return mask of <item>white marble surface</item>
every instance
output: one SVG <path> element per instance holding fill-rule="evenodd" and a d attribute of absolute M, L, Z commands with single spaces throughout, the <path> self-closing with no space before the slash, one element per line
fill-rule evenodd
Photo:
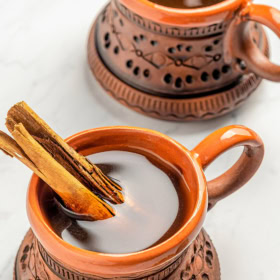
<path fill-rule="evenodd" d="M 280 218 L 280 168 L 278 160 L 280 156 L 280 132 L 279 128 L 280 116 L 280 84 L 264 81 L 262 85 L 243 107 L 231 114 L 216 120 L 197 123 L 173 123 L 148 118 L 127 109 L 110 99 L 90 76 L 86 59 L 86 47 L 88 31 L 94 17 L 106 2 L 102 0 L 85 0 L 81 1 L 67 0 L 16 0 L 10 1 L 0 0 L 0 33 L 1 37 L 0 50 L 0 129 L 6 130 L 4 125 L 6 112 L 13 104 L 24 99 L 57 131 L 65 137 L 85 129 L 111 125 L 130 125 L 151 128 L 162 132 L 174 138 L 189 148 L 193 148 L 196 144 L 211 132 L 223 126 L 234 124 L 243 124 L 257 131 L 264 140 L 266 147 L 266 155 L 261 169 L 245 188 L 219 204 L 209 214 L 205 225 L 213 240 L 219 253 L 223 280 L 245 280 L 249 279 L 260 280 L 280 279 Z M 0 158 L 0 280 L 12 279 L 13 262 L 19 245 L 29 225 L 25 210 L 25 199 L 27 187 L 31 172 L 15 160 L 8 158 L 1 153 Z M 241 151 L 235 150 L 226 154 L 215 162 L 207 171 L 207 178 L 212 178 L 222 172 L 234 162 Z M 280 63 L 280 40 L 274 35 L 270 33 L 274 61 Z M 261 2 L 280 7 L 279 0 L 258 0 Z"/>

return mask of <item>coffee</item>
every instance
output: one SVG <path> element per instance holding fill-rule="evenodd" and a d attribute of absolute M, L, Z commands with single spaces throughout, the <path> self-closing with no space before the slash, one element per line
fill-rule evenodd
<path fill-rule="evenodd" d="M 178 170 L 154 156 L 145 156 L 137 153 L 124 151 L 108 151 L 95 154 L 87 157 L 93 162 L 99 166 L 105 174 L 116 180 L 124 187 L 125 203 L 121 205 L 115 205 L 113 206 L 116 211 L 116 216 L 107 220 L 90 222 L 84 221 L 76 221 L 69 218 L 62 213 L 55 204 L 47 200 L 46 206 L 47 210 L 46 213 L 52 227 L 61 238 L 73 245 L 80 248 L 92 251 L 107 253 L 127 253 L 134 252 L 148 248 L 162 241 L 167 239 L 178 230 L 186 218 L 186 213 L 189 211 L 181 199 L 187 195 L 189 190 L 182 176 Z"/>
<path fill-rule="evenodd" d="M 174 8 L 187 9 L 197 8 L 201 7 L 205 7 L 210 6 L 224 1 L 226 0 L 148 0 L 151 2 L 161 5 Z"/>

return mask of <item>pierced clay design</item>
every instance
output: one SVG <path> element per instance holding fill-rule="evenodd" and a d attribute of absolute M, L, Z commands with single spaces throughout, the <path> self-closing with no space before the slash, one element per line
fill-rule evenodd
<path fill-rule="evenodd" d="M 217 254 L 212 242 L 206 232 L 203 229 L 194 242 L 190 246 L 177 260 L 161 271 L 156 271 L 151 275 L 143 278 L 139 277 L 121 278 L 115 278 L 113 279 L 126 280 L 156 280 L 187 280 L 191 279 L 200 280 L 220 280 L 220 268 Z M 106 279 L 91 275 L 87 275 L 81 274 L 66 267 L 62 264 L 58 262 L 51 256 L 47 252 L 35 237 L 32 231 L 29 230 L 22 243 L 19 249 L 15 264 L 14 275 L 14 280 L 57 280 L 61 279 L 66 280 L 95 280 Z"/>
<path fill-rule="evenodd" d="M 224 37 L 228 22 L 197 28 L 182 28 L 167 26 L 163 24 L 154 23 L 141 17 L 130 11 L 118 1 L 113 0 L 100 14 L 91 30 L 88 45 L 88 57 L 90 67 L 94 75 L 104 89 L 114 98 L 121 103 L 138 112 L 161 119 L 181 121 L 208 119 L 226 114 L 242 104 L 260 84 L 261 78 L 248 70 L 245 62 L 240 59 L 236 59 L 231 63 L 226 63 L 224 56 Z M 259 24 L 249 23 L 252 39 L 262 52 L 268 55 L 268 43 L 263 29 Z"/>

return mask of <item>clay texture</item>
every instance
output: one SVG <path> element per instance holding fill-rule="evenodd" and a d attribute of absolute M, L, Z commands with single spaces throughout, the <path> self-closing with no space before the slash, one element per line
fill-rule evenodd
<path fill-rule="evenodd" d="M 223 22 L 200 27 L 179 27 L 153 22 L 134 13 L 117 1 L 112 1 L 100 14 L 91 31 L 88 44 L 88 57 L 91 70 L 104 89 L 116 100 L 132 109 L 150 116 L 163 119 L 180 121 L 208 119 L 222 115 L 235 109 L 245 101 L 261 82 L 261 78 L 248 70 L 245 62 L 239 59 L 226 63 L 224 57 L 224 47 L 223 40 L 230 22 Z M 249 23 L 250 33 L 251 38 L 262 52 L 268 55 L 268 46 L 266 36 L 260 24 Z"/>
<path fill-rule="evenodd" d="M 180 279 L 185 280 L 193 279 L 200 280 L 220 280 L 220 268 L 217 254 L 213 244 L 206 232 L 203 229 L 196 239 L 186 251 L 174 262 L 162 271 L 159 271 L 148 277 L 142 278 L 115 278 L 113 279 L 128 280 L 150 280 L 154 279 L 161 280 L 165 279 L 174 280 Z M 14 280 L 57 280 L 61 279 L 66 280 L 94 280 L 107 279 L 89 275 L 84 275 L 69 269 L 57 261 L 51 256 L 47 252 L 35 237 L 31 229 L 29 230 L 22 243 L 19 250 L 15 265 L 14 276 Z"/>

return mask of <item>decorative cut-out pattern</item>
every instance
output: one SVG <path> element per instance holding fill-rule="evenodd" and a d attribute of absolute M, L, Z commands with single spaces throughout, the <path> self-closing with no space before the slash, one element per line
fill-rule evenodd
<path fill-rule="evenodd" d="M 223 52 L 223 40 L 224 32 L 228 22 L 199 28 L 178 28 L 173 29 L 163 24 L 153 23 L 144 18 L 136 15 L 123 6 L 117 0 L 111 2 L 99 16 L 98 25 L 97 48 L 102 60 L 110 70 L 133 87 L 143 90 L 148 93 L 157 93 L 166 97 L 170 97 L 180 95 L 202 93 L 204 94 L 225 87 L 240 79 L 240 75 L 246 70 L 246 66 L 240 61 L 236 60 L 229 64 L 224 61 Z M 252 23 L 253 36 L 257 44 L 260 45 L 261 35 L 262 29 L 256 28 Z M 133 68 L 129 69 L 126 64 L 128 60 L 133 62 Z M 173 79 L 166 79 L 170 73 Z M 180 36 L 183 34 L 187 36 Z"/>
<path fill-rule="evenodd" d="M 102 14 L 102 18 L 105 16 L 104 22 L 109 23 L 111 27 L 111 33 L 114 34 L 120 46 L 123 51 L 130 51 L 135 53 L 139 57 L 150 63 L 153 66 L 159 69 L 159 68 L 166 67 L 172 65 L 187 67 L 199 70 L 203 68 L 212 62 L 217 61 L 221 58 L 221 54 L 212 54 L 214 55 L 207 54 L 203 55 L 199 54 L 194 54 L 194 55 L 179 59 L 172 56 L 169 56 L 165 53 L 157 51 L 151 52 L 146 53 L 139 49 L 141 42 L 146 40 L 146 36 L 142 34 L 138 35 L 133 35 L 130 41 L 127 34 L 123 34 L 121 31 L 117 31 L 117 27 L 114 20 L 116 16 L 114 16 L 114 10 L 108 5 L 107 11 Z M 176 47 L 168 47 L 167 53 L 171 54 L 175 54 L 184 50 L 189 53 L 191 52 L 193 46 L 184 46 L 184 44 L 180 44 Z M 108 31 L 104 37 L 105 48 L 110 48 L 110 34 Z M 209 52 L 213 51 L 213 47 L 211 45 L 205 47 L 205 52 Z M 151 40 L 150 45 L 155 46 L 159 43 L 155 40 Z"/>
<path fill-rule="evenodd" d="M 136 275 L 132 277 L 125 277 L 113 278 L 117 280 L 189 280 L 193 279 L 198 280 L 220 280 L 220 269 L 217 255 L 212 243 L 205 231 L 203 229 L 197 238 L 189 248 L 178 257 L 179 258 L 161 270 L 157 270 L 151 271 L 149 276 Z M 47 253 L 47 252 L 34 236 L 31 229 L 27 234 L 19 250 L 15 266 L 14 280 L 60 280 L 105 280 L 105 278 L 89 275 L 79 273 L 64 266 Z"/>
<path fill-rule="evenodd" d="M 90 34 L 88 46 L 88 57 L 90 66 L 93 73 L 102 86 L 110 95 L 121 103 L 136 111 L 152 117 L 169 120 L 183 121 L 209 119 L 226 114 L 242 104 L 260 84 L 261 78 L 254 74 L 249 72 L 243 61 L 237 58 L 226 62 L 223 56 L 224 52 L 223 44 L 225 27 L 228 22 L 211 26 L 194 29 L 183 28 L 179 30 L 170 32 L 170 26 L 158 24 L 154 25 L 145 19 L 137 16 L 120 5 L 118 0 L 114 0 L 108 5 L 95 22 Z M 261 25 L 253 23 L 248 23 L 251 37 L 255 39 L 256 43 L 266 56 L 269 52 L 267 38 Z M 106 50 L 107 37 L 105 38 L 107 32 L 110 33 L 111 46 Z M 118 54 L 113 51 L 117 45 L 119 49 Z M 187 36 L 178 36 L 186 33 Z"/>
<path fill-rule="evenodd" d="M 91 31 L 88 47 L 88 55 L 89 64 L 93 73 L 101 85 L 107 92 L 110 95 L 122 104 L 138 112 L 152 117 L 169 120 L 183 121 L 209 119 L 226 114 L 244 103 L 245 101 L 258 86 L 262 80 L 253 73 L 245 76 L 240 82 L 231 88 L 227 88 L 222 92 L 216 94 L 211 92 L 211 95 L 193 97 L 187 97 L 179 99 L 164 98 L 150 94 L 143 93 L 142 91 L 132 87 L 113 74 L 106 66 L 100 58 L 95 47 L 95 25 Z M 163 83 L 172 85 L 177 80 L 172 73 L 166 72 L 162 80 Z M 221 70 L 225 75 L 229 75 L 233 71 L 230 65 L 224 63 Z M 187 74 L 183 81 L 192 85 L 197 78 Z M 269 51 L 266 37 L 264 36 L 264 52 L 267 56 Z M 128 59 L 126 67 L 132 68 L 134 65 L 132 60 Z"/>
<path fill-rule="evenodd" d="M 205 233 L 201 233 L 199 237 L 194 242 L 191 249 L 193 251 L 189 261 L 187 263 L 185 269 L 181 271 L 181 276 L 180 274 L 182 280 L 214 280 L 218 279 L 219 275 L 219 270 L 217 273 L 217 260 L 215 259 L 216 255 L 215 250 L 211 244 L 209 237 Z"/>
<path fill-rule="evenodd" d="M 28 244 L 25 245 L 21 253 L 18 258 L 19 258 L 19 263 L 18 265 L 20 266 L 22 275 L 28 275 L 28 278 L 22 278 L 25 280 L 52 280 L 47 272 L 45 264 L 42 261 L 39 256 L 39 252 L 37 249 L 36 244 L 36 240 L 32 237 L 32 242 Z"/>

